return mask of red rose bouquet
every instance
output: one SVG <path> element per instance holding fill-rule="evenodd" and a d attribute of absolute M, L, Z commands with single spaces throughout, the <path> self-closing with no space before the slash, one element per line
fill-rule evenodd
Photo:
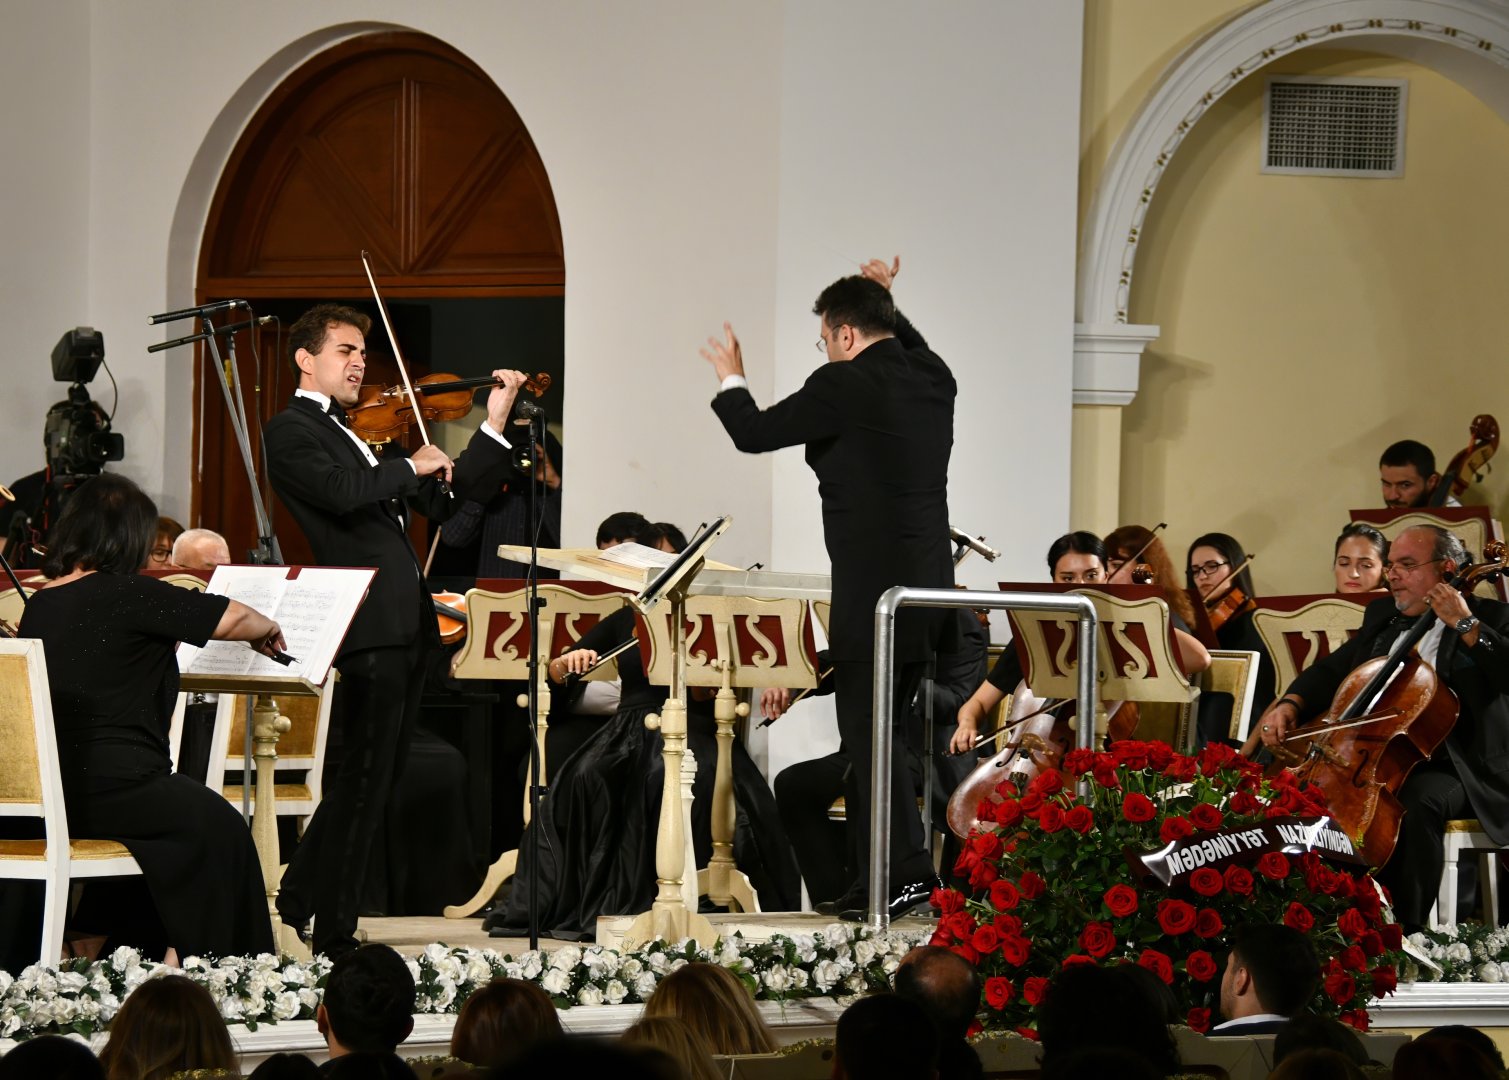
<path fill-rule="evenodd" d="M 969 893 L 941 889 L 932 899 L 941 916 L 931 943 L 950 948 L 980 968 L 984 1027 L 1032 1032 L 1036 1010 L 1054 973 L 1073 964 L 1140 964 L 1169 984 L 1194 1030 L 1207 1031 L 1219 1006 L 1220 977 L 1229 949 L 1230 926 L 1246 922 L 1282 922 L 1308 935 L 1321 959 L 1323 983 L 1311 1008 L 1365 1031 L 1368 1001 L 1394 991 L 1402 937 L 1367 869 L 1328 818 L 1319 792 L 1299 790 L 1287 773 L 1265 780 L 1261 768 L 1225 746 L 1212 745 L 1196 756 L 1179 755 L 1164 743 L 1123 741 L 1100 753 L 1076 750 L 1023 785 L 1011 779 L 996 787 L 1001 801 L 982 803 L 978 815 L 983 825 L 965 843 L 954 873 L 968 881 Z M 1081 780 L 1089 785 L 1085 798 L 1076 791 Z"/>

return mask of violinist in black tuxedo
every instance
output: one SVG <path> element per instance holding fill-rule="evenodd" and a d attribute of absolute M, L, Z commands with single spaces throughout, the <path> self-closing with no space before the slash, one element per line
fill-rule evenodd
<path fill-rule="evenodd" d="M 724 340 L 711 339 L 701 355 L 713 364 L 721 386 L 712 406 L 738 449 L 755 454 L 804 443 L 806 460 L 819 480 L 825 539 L 832 569 L 832 608 L 829 635 L 842 748 L 854 765 L 846 786 L 846 818 L 861 877 L 837 908 L 849 918 L 862 918 L 868 877 L 873 727 L 874 608 L 882 593 L 892 586 L 952 587 L 947 487 L 956 385 L 950 369 L 895 307 L 889 290 L 900 260 L 891 265 L 875 259 L 857 276 L 842 278 L 821 292 L 813 311 L 820 317 L 818 346 L 828 361 L 812 373 L 801 389 L 762 412 L 747 389 L 739 343 L 726 323 Z M 891 911 L 897 916 L 926 899 L 937 880 L 926 850 L 904 754 L 893 754 L 891 783 Z M 953 616 L 943 609 L 908 609 L 896 620 L 894 724 L 900 746 L 904 721 L 928 656 L 941 645 L 952 647 Z"/>
<path fill-rule="evenodd" d="M 1448 582 L 1469 557 L 1458 537 L 1436 526 L 1417 526 L 1402 531 L 1390 544 L 1385 576 L 1392 595 L 1370 603 L 1357 636 L 1301 674 L 1258 722 L 1263 743 L 1274 747 L 1294 725 L 1319 716 L 1330 704 L 1343 679 L 1366 660 L 1386 654 L 1417 617 L 1433 610 L 1436 619 L 1416 650 L 1458 699 L 1458 717 L 1451 731 L 1432 757 L 1412 770 L 1398 795 L 1406 810 L 1395 850 L 1378 878 L 1389 887 L 1397 920 L 1410 931 L 1423 927 L 1438 893 L 1444 859 L 1442 843 L 1446 821 L 1475 816 L 1495 843 L 1509 848 L 1509 605 L 1477 597 L 1466 597 Z M 1441 912 L 1441 917 L 1454 922 L 1455 912 Z"/>
<path fill-rule="evenodd" d="M 356 948 L 357 907 L 372 838 L 405 755 L 417 715 L 426 655 L 438 642 L 437 625 L 419 561 L 405 532 L 410 507 L 443 522 L 463 499 L 495 490 L 510 460 L 510 446 L 503 433 L 524 373 L 502 370 L 487 402 L 488 418 L 454 463 L 437 446 L 423 446 L 411 455 L 390 443 L 381 462 L 347 426 L 344 409 L 356 404 L 365 368 L 365 338 L 371 320 L 354 309 L 325 303 L 306 312 L 290 329 L 290 356 L 300 378 L 294 399 L 264 427 L 271 485 L 309 539 L 317 564 L 377 568 L 377 573 L 337 657 L 343 755 L 336 781 L 323 799 L 286 872 L 278 906 L 286 922 L 300 928 L 314 915 L 314 950 L 335 956 Z M 449 495 L 441 481 L 455 485 Z"/>

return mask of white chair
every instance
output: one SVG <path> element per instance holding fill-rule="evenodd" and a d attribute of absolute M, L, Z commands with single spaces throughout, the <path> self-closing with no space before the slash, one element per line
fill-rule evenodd
<path fill-rule="evenodd" d="M 1504 849 L 1490 839 L 1477 819 L 1448 820 L 1443 841 L 1445 861 L 1436 904 L 1431 912 L 1430 925 L 1434 927 L 1452 926 L 1456 921 L 1459 860 L 1464 853 L 1478 851 L 1480 859 L 1479 887 L 1483 902 L 1485 923 L 1495 928 L 1499 926 L 1499 883 L 1497 853 Z"/>
<path fill-rule="evenodd" d="M 45 837 L 38 840 L 0 840 L 0 879 L 42 881 L 45 885 L 42 941 L 38 962 L 55 965 L 60 961 L 71 882 L 79 879 L 140 875 L 141 869 L 126 847 L 115 841 L 70 838 L 61 781 L 42 641 L 31 639 L 0 639 L 0 745 L 6 749 L 0 757 L 0 816 L 41 818 Z"/>
<path fill-rule="evenodd" d="M 303 781 L 279 781 L 275 786 L 277 816 L 298 817 L 301 832 L 322 800 L 322 781 L 331 710 L 338 673 L 333 670 L 319 696 L 293 695 L 274 695 L 281 713 L 291 721 L 290 729 L 278 738 L 276 771 L 304 770 Z M 245 751 L 246 696 L 238 694 L 220 694 L 205 785 L 219 792 L 238 809 L 242 806 L 243 793 L 241 784 L 225 784 L 225 773 L 239 771 L 245 777 L 248 773 Z M 250 765 L 252 789 L 251 808 L 255 810 L 255 762 Z"/>

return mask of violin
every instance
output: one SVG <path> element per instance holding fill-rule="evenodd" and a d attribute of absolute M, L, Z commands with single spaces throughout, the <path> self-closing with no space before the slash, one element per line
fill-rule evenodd
<path fill-rule="evenodd" d="M 467 629 L 467 613 L 465 607 L 465 597 L 458 593 L 442 590 L 431 591 L 432 602 L 437 620 L 441 643 L 445 645 L 455 644 L 465 637 Z"/>
<path fill-rule="evenodd" d="M 1448 496 L 1460 497 L 1472 482 L 1481 482 L 1491 467 L 1487 464 L 1496 452 L 1499 444 L 1499 429 L 1495 418 L 1488 414 L 1480 414 L 1471 421 L 1469 444 L 1452 458 L 1444 474 L 1431 493 L 1428 506 L 1444 506 Z"/>
<path fill-rule="evenodd" d="M 1302 785 L 1314 785 L 1324 793 L 1332 818 L 1351 836 L 1360 840 L 1359 850 L 1372 866 L 1383 866 L 1394 851 L 1404 811 L 1397 794 L 1415 765 L 1430 758 L 1452 730 L 1458 715 L 1457 695 L 1440 683 L 1432 666 L 1413 650 L 1438 618 L 1428 607 L 1385 656 L 1367 661 L 1346 677 L 1324 716 L 1289 733 L 1275 751 L 1275 765 L 1290 768 Z M 1479 581 L 1501 574 L 1509 562 L 1504 543 L 1495 541 L 1486 546 L 1483 563 L 1463 567 L 1449 584 L 1468 593 Z"/>
<path fill-rule="evenodd" d="M 418 400 L 421 419 L 428 422 L 446 422 L 465 418 L 471 411 L 475 389 L 497 385 L 499 381 L 492 375 L 463 379 L 453 375 L 436 373 L 415 380 L 412 385 L 415 394 L 411 397 L 407 386 L 362 386 L 357 404 L 346 411 L 351 429 L 366 442 L 376 444 L 403 437 L 409 427 L 415 423 L 414 399 Z M 538 398 L 553 384 L 549 373 L 541 372 L 527 379 L 522 388 Z"/>
<path fill-rule="evenodd" d="M 1211 630 L 1216 633 L 1229 620 L 1256 607 L 1256 601 L 1247 595 L 1236 582 L 1237 577 L 1254 559 L 1255 555 L 1249 555 L 1245 561 L 1228 575 L 1226 580 L 1232 583 L 1231 587 L 1223 594 L 1204 601 Z"/>

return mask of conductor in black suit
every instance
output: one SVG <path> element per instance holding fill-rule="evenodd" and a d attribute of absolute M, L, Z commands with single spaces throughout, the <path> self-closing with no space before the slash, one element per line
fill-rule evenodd
<path fill-rule="evenodd" d="M 420 565 L 406 532 L 410 507 L 443 522 L 463 499 L 495 490 L 511 457 L 504 431 L 523 372 L 495 371 L 500 383 L 489 394 L 486 420 L 454 463 L 438 447 L 426 445 L 409 455 L 399 443 L 386 444 L 381 462 L 347 424 L 344 410 L 356 404 L 365 368 L 367 316 L 351 308 L 324 303 L 305 313 L 290 329 L 289 350 L 299 381 L 293 400 L 264 429 L 271 485 L 309 539 L 317 564 L 377 568 L 377 573 L 337 656 L 343 754 L 337 778 L 320 805 L 288 868 L 278 903 L 287 923 L 300 928 L 314 915 L 313 949 L 334 957 L 354 949 L 358 905 L 372 839 L 405 756 L 417 716 L 426 654 L 438 643 L 437 624 Z M 455 485 L 449 495 L 441 480 Z"/>
<path fill-rule="evenodd" d="M 854 765 L 846 786 L 846 818 L 861 877 L 837 907 L 848 918 L 863 918 L 870 856 L 871 752 L 873 741 L 874 609 L 882 593 L 892 586 L 952 587 L 946 493 L 956 387 L 952 372 L 894 306 L 889 289 L 900 259 L 890 266 L 877 259 L 822 291 L 813 309 L 820 319 L 818 348 L 830 361 L 813 372 L 799 391 L 761 411 L 746 388 L 740 345 L 727 323 L 724 340 L 711 339 L 701 354 L 713 364 L 721 385 L 712 407 L 740 451 L 758 453 L 804 443 L 806 460 L 819 480 L 825 542 L 831 562 L 832 604 L 829 638 L 834 670 L 837 718 L 844 752 Z M 890 911 L 897 916 L 927 899 L 936 882 L 902 753 L 893 755 L 891 775 Z M 929 655 L 939 646 L 951 616 L 942 609 L 906 609 L 897 620 L 895 647 L 897 673 L 893 722 L 898 746 L 904 737 L 902 725 Z"/>

